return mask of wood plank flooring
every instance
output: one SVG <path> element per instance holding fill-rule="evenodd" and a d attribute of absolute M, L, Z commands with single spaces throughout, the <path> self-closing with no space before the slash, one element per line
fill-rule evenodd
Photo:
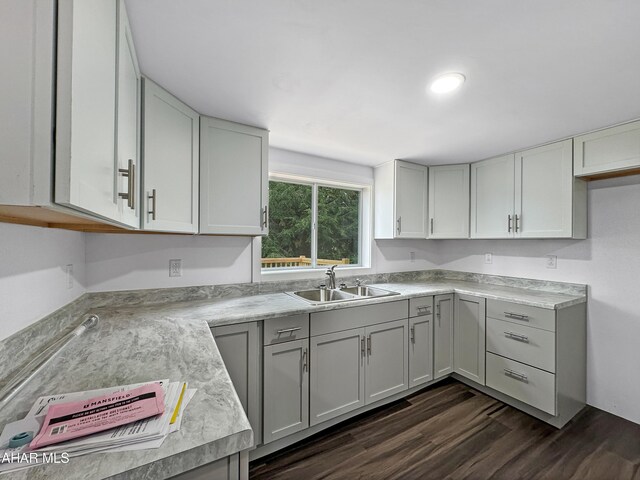
<path fill-rule="evenodd" d="M 250 480 L 321 479 L 496 479 L 594 480 L 625 479 L 640 480 L 640 426 L 592 407 L 587 407 L 563 429 L 558 430 L 505 404 L 452 379 L 447 380 L 414 395 L 331 428 L 283 451 L 252 462 L 250 468 Z"/>

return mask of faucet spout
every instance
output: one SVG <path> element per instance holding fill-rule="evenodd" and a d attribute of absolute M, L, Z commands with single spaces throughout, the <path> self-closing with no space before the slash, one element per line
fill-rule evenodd
<path fill-rule="evenodd" d="M 338 265 L 333 265 L 327 269 L 326 274 L 328 277 L 328 288 L 331 289 L 335 289 L 336 287 L 336 282 L 335 269 Z"/>

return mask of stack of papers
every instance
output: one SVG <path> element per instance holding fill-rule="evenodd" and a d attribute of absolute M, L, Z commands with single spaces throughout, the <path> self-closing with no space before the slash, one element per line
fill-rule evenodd
<path fill-rule="evenodd" d="M 25 468 L 44 463 L 66 463 L 70 457 L 99 452 L 122 451 L 159 448 L 169 434 L 179 430 L 184 410 L 197 390 L 188 388 L 185 382 L 171 382 L 166 379 L 154 382 L 163 389 L 164 409 L 161 414 L 60 443 L 50 444 L 34 450 L 29 444 L 18 447 L 11 448 L 8 443 L 15 436 L 27 431 L 34 437 L 42 430 L 49 408 L 53 405 L 86 400 L 105 395 L 116 395 L 148 385 L 142 383 L 96 390 L 39 397 L 24 419 L 6 425 L 0 436 L 0 473 Z"/>

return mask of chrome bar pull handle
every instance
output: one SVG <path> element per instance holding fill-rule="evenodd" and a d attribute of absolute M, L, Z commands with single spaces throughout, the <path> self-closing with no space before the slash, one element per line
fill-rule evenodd
<path fill-rule="evenodd" d="M 434 232 L 434 220 L 432 217 L 430 220 L 430 233 L 433 234 Z"/>
<path fill-rule="evenodd" d="M 266 227 L 267 229 L 268 221 L 268 205 L 266 205 L 261 209 L 262 221 L 262 229 L 263 231 Z"/>
<path fill-rule="evenodd" d="M 367 354 L 370 355 L 371 355 L 372 351 L 372 343 L 371 336 L 370 334 L 367 338 Z"/>
<path fill-rule="evenodd" d="M 528 336 L 519 334 L 509 331 L 505 331 L 504 334 L 507 338 L 509 338 L 520 341 L 524 343 L 529 343 L 529 340 Z"/>
<path fill-rule="evenodd" d="M 157 196 L 156 189 L 152 189 L 152 193 L 147 195 L 149 206 L 152 208 L 147 210 L 147 214 L 151 216 L 151 219 L 155 221 L 156 219 L 156 214 Z"/>
<path fill-rule="evenodd" d="M 365 338 L 363 335 L 361 338 L 361 354 L 363 358 L 365 355 Z"/>
<path fill-rule="evenodd" d="M 509 234 L 512 230 L 512 216 L 510 215 L 508 215 L 508 232 Z"/>
<path fill-rule="evenodd" d="M 293 327 L 291 328 L 281 329 L 276 331 L 277 334 L 280 335 L 284 333 L 290 333 L 301 330 L 302 327 Z"/>
<path fill-rule="evenodd" d="M 508 318 L 510 318 L 525 321 L 529 321 L 529 316 L 527 315 L 517 313 L 513 312 L 504 312 L 504 315 Z"/>
<path fill-rule="evenodd" d="M 401 216 L 397 218 L 397 225 L 396 230 L 397 228 L 397 234 L 400 235 L 401 233 Z"/>
<path fill-rule="evenodd" d="M 303 363 L 303 372 L 308 371 L 308 349 L 306 348 L 304 348 L 303 353 L 303 359 L 302 357 Z"/>
<path fill-rule="evenodd" d="M 507 376 L 514 378 L 523 382 L 528 383 L 528 378 L 526 374 L 516 372 L 510 369 L 506 368 L 504 370 L 504 374 Z"/>
<path fill-rule="evenodd" d="M 518 233 L 519 231 L 519 221 L 522 219 L 519 217 L 520 216 L 516 214 L 515 217 L 515 232 Z"/>
<path fill-rule="evenodd" d="M 410 337 L 411 343 L 415 344 L 415 326 L 412 326 L 410 329 Z"/>
<path fill-rule="evenodd" d="M 127 206 L 132 209 L 135 209 L 135 166 L 132 159 L 128 159 L 128 169 L 118 169 L 118 173 L 123 176 L 127 178 L 127 192 L 118 194 L 119 198 L 126 199 L 127 201 Z"/>

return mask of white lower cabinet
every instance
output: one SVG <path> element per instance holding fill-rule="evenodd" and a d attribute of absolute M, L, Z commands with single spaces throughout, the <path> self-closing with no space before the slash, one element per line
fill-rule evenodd
<path fill-rule="evenodd" d="M 256 446 L 262 443 L 261 439 L 262 423 L 261 415 L 262 405 L 260 378 L 260 329 L 256 321 L 255 322 L 223 326 L 212 328 L 212 333 L 232 382 L 248 418 L 254 432 L 254 442 Z"/>
<path fill-rule="evenodd" d="M 364 327 L 312 337 L 310 343 L 311 356 L 310 375 L 310 425 L 315 425 L 356 409 L 365 405 L 365 382 L 364 369 L 366 358 L 366 340 Z"/>
<path fill-rule="evenodd" d="M 299 431 L 303 430 L 309 426 L 309 338 L 285 342 L 265 346 L 263 359 L 264 411 L 264 419 L 263 438 L 265 444 Z"/>
<path fill-rule="evenodd" d="M 454 371 L 482 385 L 485 385 L 485 327 L 486 313 L 485 298 L 470 295 L 456 294 L 455 299 L 454 330 Z"/>
<path fill-rule="evenodd" d="M 427 297 L 422 299 L 412 299 L 409 305 L 420 302 L 415 309 L 410 309 L 410 316 L 415 312 L 416 316 L 409 317 L 409 388 L 417 386 L 428 382 L 433 379 L 433 297 Z"/>
<path fill-rule="evenodd" d="M 408 325 L 407 320 L 398 320 L 365 328 L 365 333 L 367 340 L 367 349 L 365 376 L 365 404 L 371 403 L 407 389 L 408 385 L 408 337 L 407 333 Z"/>
<path fill-rule="evenodd" d="M 434 380 L 448 375 L 453 372 L 454 358 L 454 332 L 453 328 L 454 316 L 454 294 L 436 295 L 434 299 L 435 309 L 434 334 Z"/>

